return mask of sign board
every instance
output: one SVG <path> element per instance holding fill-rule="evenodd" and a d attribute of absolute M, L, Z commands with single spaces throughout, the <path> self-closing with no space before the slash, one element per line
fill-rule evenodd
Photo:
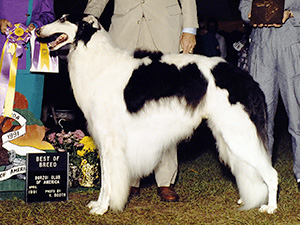
<path fill-rule="evenodd" d="M 63 201 L 68 199 L 68 195 L 69 163 L 69 158 L 68 153 L 64 152 L 65 153 L 49 153 L 27 154 L 27 158 L 26 185 L 26 202 L 58 201 Z"/>

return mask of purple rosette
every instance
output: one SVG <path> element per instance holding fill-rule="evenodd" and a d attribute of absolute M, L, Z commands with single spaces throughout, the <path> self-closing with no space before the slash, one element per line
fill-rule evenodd
<path fill-rule="evenodd" d="M 23 53 L 25 44 L 28 42 L 31 36 L 31 34 L 27 27 L 24 25 L 20 23 L 18 24 L 16 24 L 12 27 L 8 27 L 6 31 L 6 36 L 9 43 L 13 43 L 17 44 L 16 57 L 18 57 L 22 55 Z"/>

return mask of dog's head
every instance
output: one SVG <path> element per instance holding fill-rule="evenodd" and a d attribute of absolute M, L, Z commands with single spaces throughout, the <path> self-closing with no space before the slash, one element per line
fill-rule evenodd
<path fill-rule="evenodd" d="M 48 43 L 49 49 L 52 51 L 58 50 L 60 48 L 68 44 L 73 43 L 77 44 L 79 40 L 82 41 L 86 44 L 90 39 L 91 37 L 96 31 L 101 29 L 101 26 L 98 21 L 95 17 L 90 15 L 85 17 L 82 16 L 64 15 L 61 18 L 52 23 L 45 25 L 41 27 L 36 30 L 37 35 L 41 38 L 47 38 L 55 36 L 55 40 Z"/>

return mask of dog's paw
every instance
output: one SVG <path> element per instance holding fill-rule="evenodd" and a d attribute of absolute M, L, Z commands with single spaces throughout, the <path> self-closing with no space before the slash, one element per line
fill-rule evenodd
<path fill-rule="evenodd" d="M 277 206 L 266 205 L 262 205 L 259 210 L 259 212 L 264 213 L 272 214 L 276 212 Z"/>
<path fill-rule="evenodd" d="M 92 210 L 88 211 L 92 214 L 95 214 L 102 215 L 106 212 L 108 211 L 108 205 L 106 206 L 107 205 L 102 205 L 101 202 L 96 201 L 92 201 L 86 206 Z"/>
<path fill-rule="evenodd" d="M 92 208 L 96 205 L 97 205 L 98 202 L 96 201 L 90 201 L 87 206 L 87 207 L 91 209 Z"/>
<path fill-rule="evenodd" d="M 243 204 L 243 200 L 240 198 L 237 202 L 237 204 L 242 205 Z"/>

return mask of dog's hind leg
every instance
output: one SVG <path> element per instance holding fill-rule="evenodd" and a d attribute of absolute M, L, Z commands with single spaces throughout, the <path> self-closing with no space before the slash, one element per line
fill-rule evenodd
<path fill-rule="evenodd" d="M 208 124 L 216 138 L 221 159 L 230 166 L 232 172 L 236 177 L 240 195 L 244 205 L 244 209 L 248 209 L 261 206 L 260 211 L 263 212 L 274 213 L 277 207 L 277 182 L 278 182 L 276 170 L 272 167 L 271 160 L 259 137 L 254 123 L 250 120 L 249 116 L 245 111 L 243 105 L 238 103 L 233 105 L 229 103 L 225 92 L 216 89 L 215 95 L 211 101 L 207 101 L 208 117 Z M 268 198 L 268 205 L 263 205 L 266 198 Z"/>
<path fill-rule="evenodd" d="M 277 206 L 277 195 L 278 179 L 276 170 L 272 166 L 271 162 L 268 156 L 264 157 L 263 154 L 260 156 L 258 156 L 256 162 L 250 161 L 245 161 L 242 159 L 237 159 L 241 161 L 236 163 L 238 166 L 236 174 L 236 177 L 240 192 L 242 197 L 241 198 L 242 200 L 246 199 L 245 205 L 241 207 L 241 210 L 247 209 L 247 202 L 250 202 L 256 199 L 261 201 L 258 206 L 260 206 L 259 211 L 264 212 L 271 214 L 276 212 Z"/>
<path fill-rule="evenodd" d="M 246 210 L 260 206 L 260 212 L 266 212 L 270 214 L 275 212 L 277 207 L 277 171 L 272 167 L 271 162 L 262 144 L 260 144 L 257 136 L 251 134 L 251 130 L 239 130 L 235 126 L 235 135 L 231 137 L 227 134 L 222 133 L 223 129 L 219 127 L 217 128 L 209 122 L 209 126 L 212 130 L 213 135 L 216 138 L 220 159 L 231 168 L 232 173 L 235 176 L 240 195 L 239 203 L 244 205 L 239 209 Z M 245 143 L 239 147 L 236 143 Z M 267 202 L 268 200 L 268 205 L 263 205 Z M 256 142 L 256 145 L 252 144 Z"/>
<path fill-rule="evenodd" d="M 251 174 L 253 173 L 253 169 L 246 164 L 240 160 L 234 155 L 225 141 L 223 137 L 221 132 L 219 132 L 209 120 L 209 125 L 216 140 L 216 142 L 220 160 L 231 169 L 232 173 L 235 177 L 236 181 L 239 191 L 240 197 L 238 201 L 238 204 L 242 205 L 241 210 L 246 210 L 258 206 L 265 203 L 267 194 L 267 188 L 265 184 L 262 185 L 262 190 L 258 190 L 257 183 L 253 185 L 253 180 Z M 262 195 L 262 197 L 254 196 L 254 198 L 251 196 L 258 193 Z M 254 186 L 256 191 L 248 185 Z M 249 187 L 250 191 L 246 191 Z M 258 202 L 257 200 L 258 197 Z"/>
<path fill-rule="evenodd" d="M 277 172 L 271 165 L 268 170 L 265 170 L 265 168 L 260 168 L 260 174 L 263 178 L 265 183 L 267 183 L 268 187 L 268 192 L 269 190 L 268 197 L 268 205 L 262 205 L 259 210 L 261 212 L 266 212 L 270 214 L 276 212 L 277 206 L 277 201 L 278 181 L 278 177 Z"/>

